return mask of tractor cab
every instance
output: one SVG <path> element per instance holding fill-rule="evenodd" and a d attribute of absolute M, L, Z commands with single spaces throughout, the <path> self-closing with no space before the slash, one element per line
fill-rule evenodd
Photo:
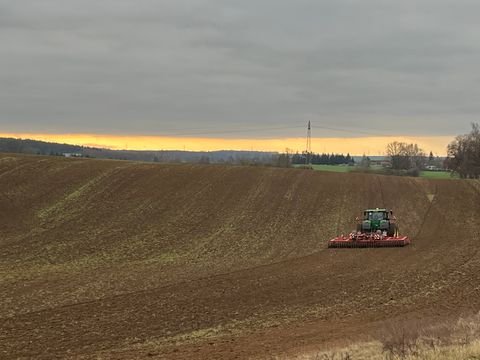
<path fill-rule="evenodd" d="M 375 208 L 377 209 L 368 209 L 364 211 L 364 217 L 362 222 L 357 230 L 364 232 L 374 232 L 379 230 L 382 231 L 388 231 L 390 228 L 390 216 L 389 218 L 390 212 L 386 209 Z"/>

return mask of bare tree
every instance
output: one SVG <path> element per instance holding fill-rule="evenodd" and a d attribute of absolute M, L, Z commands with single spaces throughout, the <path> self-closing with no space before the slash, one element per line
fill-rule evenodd
<path fill-rule="evenodd" d="M 364 154 L 360 162 L 359 166 L 366 169 L 366 168 L 370 168 L 371 164 L 371 159 Z"/>
<path fill-rule="evenodd" d="M 417 144 L 411 144 L 400 142 L 394 142 L 387 144 L 387 154 L 390 158 L 393 169 L 398 170 L 420 169 L 424 167 L 426 159 L 426 156 L 423 150 L 419 148 Z"/>
<path fill-rule="evenodd" d="M 457 136 L 454 141 L 448 145 L 448 158 L 446 162 L 446 167 L 460 175 L 461 178 L 480 178 L 480 125 L 477 123 L 472 123 L 472 129 L 470 133 Z"/>

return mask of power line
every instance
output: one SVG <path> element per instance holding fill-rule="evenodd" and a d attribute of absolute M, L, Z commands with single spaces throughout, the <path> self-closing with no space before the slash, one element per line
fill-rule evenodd
<path fill-rule="evenodd" d="M 177 136 L 218 135 L 238 134 L 245 133 L 260 132 L 282 130 L 295 130 L 305 128 L 302 126 L 279 126 L 275 127 L 269 127 L 249 128 L 225 130 L 211 130 L 204 128 L 193 128 L 178 129 L 162 129 L 163 136 Z M 331 131 L 372 136 L 390 137 L 394 134 L 379 133 L 372 129 L 364 128 L 361 129 L 336 127 L 323 125 L 310 126 L 310 132 L 313 127 Z M 198 131 L 190 131 L 192 130 L 200 130 Z"/>
<path fill-rule="evenodd" d="M 287 130 L 300 129 L 304 127 L 300 126 L 284 126 L 282 127 L 268 127 L 256 128 L 234 129 L 230 130 L 212 131 L 208 131 L 206 130 L 198 132 L 168 132 L 168 135 L 186 136 L 199 135 L 212 135 L 210 134 L 222 135 L 234 133 L 246 133 L 251 132 L 268 131 L 283 130 Z"/>
<path fill-rule="evenodd" d="M 395 135 L 382 133 L 374 132 L 373 128 L 372 131 L 367 131 L 355 129 L 349 130 L 349 129 L 333 127 L 325 126 L 314 126 L 317 128 L 334 131 L 342 132 L 346 132 L 354 134 L 360 134 L 373 136 L 377 136 L 388 137 L 393 136 Z"/>

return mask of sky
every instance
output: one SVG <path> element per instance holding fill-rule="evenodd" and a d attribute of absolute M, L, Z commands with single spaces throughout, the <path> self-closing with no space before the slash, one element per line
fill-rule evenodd
<path fill-rule="evenodd" d="M 441 155 L 454 136 L 468 131 L 480 111 L 480 21 L 480 2 L 472 0 L 322 0 L 51 0 L 0 0 L 0 134 L 120 148 L 214 150 L 221 148 L 254 150 L 304 149 L 307 122 L 312 121 L 312 148 L 316 151 L 380 154 L 390 140 L 413 141 Z"/>

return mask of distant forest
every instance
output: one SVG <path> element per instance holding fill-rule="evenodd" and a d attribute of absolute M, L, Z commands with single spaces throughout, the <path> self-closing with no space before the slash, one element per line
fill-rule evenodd
<path fill-rule="evenodd" d="M 310 161 L 311 164 L 318 165 L 354 165 L 356 160 L 348 154 L 346 156 L 342 154 L 319 154 L 313 153 L 309 154 L 308 159 L 306 153 L 297 153 L 292 156 L 292 164 L 305 164 Z"/>
<path fill-rule="evenodd" d="M 24 139 L 4 138 L 0 138 L 0 152 L 7 153 L 19 153 L 43 155 L 58 156 L 63 156 L 66 154 L 77 154 L 83 157 L 123 160 L 170 163 L 184 162 L 193 163 L 219 163 L 242 164 L 274 164 L 279 154 L 274 152 L 242 151 L 225 150 L 208 152 L 180 151 L 170 150 L 148 151 L 120 150 L 114 150 L 48 142 Z"/>
<path fill-rule="evenodd" d="M 219 151 L 203 152 L 169 150 L 149 151 L 121 150 L 114 150 L 48 142 L 26 139 L 4 138 L 0 138 L 0 152 L 7 153 L 19 153 L 56 156 L 63 156 L 66 154 L 73 154 L 81 157 L 110 159 L 167 163 L 177 163 L 181 162 L 192 163 L 234 164 L 253 165 L 257 164 L 287 167 L 291 164 L 306 164 L 306 153 L 298 153 L 288 156 L 284 165 L 282 160 L 285 155 L 274 152 L 244 151 L 223 150 Z M 336 165 L 340 165 L 344 164 L 351 165 L 355 164 L 355 159 L 349 154 L 345 155 L 341 154 L 321 154 L 311 153 L 309 157 L 311 164 Z"/>
<path fill-rule="evenodd" d="M 42 155 L 61 155 L 65 153 L 83 153 L 86 148 L 80 146 L 64 144 L 46 142 L 33 140 L 24 139 L 6 138 L 0 138 L 0 152 L 13 153 L 22 153 Z"/>

